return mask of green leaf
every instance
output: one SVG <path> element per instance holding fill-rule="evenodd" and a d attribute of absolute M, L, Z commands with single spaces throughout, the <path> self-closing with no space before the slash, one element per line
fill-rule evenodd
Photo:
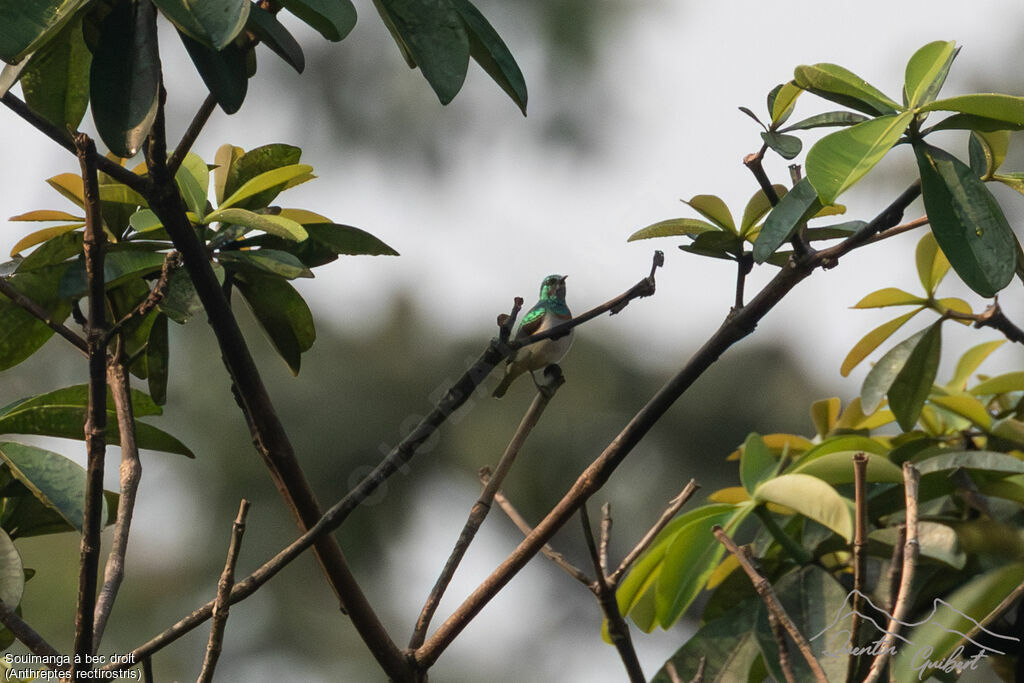
<path fill-rule="evenodd" d="M 371 234 L 353 226 L 328 223 L 308 224 L 304 226 L 311 239 L 337 253 L 344 255 L 400 255 L 395 250 Z"/>
<path fill-rule="evenodd" d="M 833 111 L 820 114 L 809 117 L 779 130 L 780 133 L 788 132 L 798 130 L 806 130 L 823 127 L 851 126 L 869 120 L 869 118 L 863 115 L 851 112 L 841 111 Z"/>
<path fill-rule="evenodd" d="M 802 149 L 803 144 L 800 138 L 772 131 L 761 132 L 761 138 L 766 145 L 785 159 L 790 160 L 799 155 Z"/>
<path fill-rule="evenodd" d="M 248 270 L 256 270 L 290 279 L 305 277 L 309 278 L 313 277 L 313 273 L 294 255 L 285 251 L 265 248 L 251 251 L 222 251 L 218 257 L 222 264 Z"/>
<path fill-rule="evenodd" d="M 953 111 L 969 115 L 1002 122 L 1012 127 L 1024 126 L 1024 97 L 992 93 L 983 93 L 958 96 L 935 101 L 920 108 L 922 112 L 938 111 Z"/>
<path fill-rule="evenodd" d="M 906 431 L 911 431 L 916 423 L 922 408 L 935 380 L 941 355 L 941 321 L 930 326 L 920 341 L 916 344 L 888 390 L 889 405 L 899 424 Z"/>
<path fill-rule="evenodd" d="M 509 50 L 499 35 L 487 20 L 469 0 L 450 0 L 452 5 L 462 18 L 469 40 L 470 54 L 473 58 L 509 96 L 525 115 L 527 102 L 527 90 L 525 80 L 517 63 Z"/>
<path fill-rule="evenodd" d="M 991 179 L 1004 161 L 1007 153 L 1010 140 L 1010 131 L 1001 130 L 988 132 L 984 131 L 972 131 L 970 139 L 971 150 L 978 147 L 984 161 L 980 169 L 975 169 L 972 162 L 972 170 L 979 171 L 978 175 L 984 180 Z"/>
<path fill-rule="evenodd" d="M 887 482 L 898 483 L 903 481 L 902 469 L 888 460 L 885 456 L 859 450 L 843 450 L 800 461 L 787 473 L 811 475 L 833 485 L 852 483 L 854 478 L 853 456 L 857 453 L 864 453 L 868 459 L 866 476 L 868 482 Z"/>
<path fill-rule="evenodd" d="M 153 0 L 160 10 L 180 31 L 206 46 L 219 51 L 233 41 L 243 28 L 249 15 L 250 3 L 246 0 L 203 0 L 199 3 L 192 0 Z"/>
<path fill-rule="evenodd" d="M 315 29 L 326 39 L 333 42 L 338 42 L 347 36 L 355 25 L 357 20 L 356 9 L 349 0 L 281 0 L 280 4 L 308 25 Z"/>
<path fill-rule="evenodd" d="M 291 34 L 281 23 L 274 14 L 263 9 L 258 5 L 252 4 L 246 26 L 247 30 L 252 32 L 257 38 L 299 73 L 304 71 L 305 59 L 300 45 Z"/>
<path fill-rule="evenodd" d="M 14 256 L 32 247 L 50 240 L 71 231 L 76 230 L 84 226 L 84 223 L 74 223 L 72 224 L 55 226 L 36 231 L 25 236 L 14 245 L 11 250 L 11 256 Z"/>
<path fill-rule="evenodd" d="M 937 561 L 956 569 L 963 569 L 966 562 L 967 556 L 960 548 L 956 532 L 948 525 L 930 521 L 920 520 L 918 524 L 918 536 L 919 552 L 921 557 Z M 874 530 L 869 536 L 870 541 L 882 543 L 891 548 L 903 542 L 901 530 L 895 526 Z"/>
<path fill-rule="evenodd" d="M 70 231 L 50 239 L 34 250 L 23 259 L 17 269 L 19 275 L 31 271 L 58 265 L 81 253 L 83 245 L 83 233 L 79 231 Z"/>
<path fill-rule="evenodd" d="M 670 683 L 674 681 L 702 680 L 706 683 L 733 683 L 757 679 L 750 679 L 751 671 L 761 654 L 752 629 L 751 614 L 757 606 L 749 602 L 744 602 L 722 616 L 704 623 L 669 659 L 675 671 L 675 678 L 671 677 L 663 666 L 652 679 L 652 683 Z M 703 671 L 703 678 L 697 678 L 697 671 Z"/>
<path fill-rule="evenodd" d="M 672 236 L 695 236 L 704 232 L 721 230 L 719 226 L 698 219 L 686 218 L 677 218 L 660 221 L 634 232 L 626 241 L 630 241 Z"/>
<path fill-rule="evenodd" d="M 878 408 L 882 400 L 906 364 L 914 349 L 931 327 L 922 330 L 890 349 L 875 365 L 869 372 L 862 386 L 861 393 L 862 408 L 865 414 L 871 414 Z"/>
<path fill-rule="evenodd" d="M 183 161 L 175 177 L 178 186 L 188 209 L 197 216 L 200 220 L 205 217 L 209 183 L 209 172 L 203 160 L 193 153 L 188 153 Z"/>
<path fill-rule="evenodd" d="M 221 210 L 237 205 L 241 208 L 255 209 L 265 207 L 275 196 L 286 188 L 313 178 L 312 171 L 312 166 L 296 163 L 263 172 L 247 180 L 219 204 Z M 258 201 L 251 201 L 258 197 Z"/>
<path fill-rule="evenodd" d="M 260 214 L 241 208 L 218 209 L 218 210 L 208 214 L 204 220 L 206 224 L 220 222 L 226 225 L 235 224 L 262 231 L 295 241 L 305 240 L 308 236 L 307 230 L 300 224 L 284 217 L 265 214 Z"/>
<path fill-rule="evenodd" d="M 62 518 L 75 529 L 81 533 L 84 515 L 86 473 L 84 469 L 72 461 L 56 453 L 31 446 L 12 442 L 0 442 L 0 457 L 7 465 L 14 478 L 26 486 L 32 495 L 48 507 L 59 513 Z"/>
<path fill-rule="evenodd" d="M 22 362 L 33 354 L 52 336 L 53 332 L 48 326 L 5 297 L 0 294 L 0 370 L 5 370 Z M 52 320 L 63 322 L 71 312 L 70 303 L 60 298 L 57 293 L 57 284 L 66 268 L 62 265 L 18 274 L 6 279 L 11 286 L 49 312 Z"/>
<path fill-rule="evenodd" d="M 772 127 L 775 128 L 788 118 L 794 109 L 797 98 L 804 90 L 792 82 L 780 85 L 769 94 L 768 103 L 768 109 L 771 120 Z"/>
<path fill-rule="evenodd" d="M 904 92 L 908 108 L 916 108 L 933 101 L 944 83 L 951 65 L 958 52 L 954 41 L 935 41 L 920 48 L 911 58 L 906 67 Z"/>
<path fill-rule="evenodd" d="M 1017 252 L 1017 241 L 995 199 L 982 181 L 975 176 L 968 166 L 943 150 L 918 142 L 914 146 L 921 177 L 924 203 L 936 240 L 960 278 L 980 296 L 991 297 L 1008 284 L 1015 272 Z"/>
<path fill-rule="evenodd" d="M 232 173 L 235 163 L 244 156 L 244 149 L 229 144 L 225 144 L 219 147 L 215 155 L 215 167 L 213 171 L 215 198 L 219 206 L 226 195 L 226 188 L 231 178 L 237 179 L 237 171 Z M 298 161 L 297 153 L 294 160 Z"/>
<path fill-rule="evenodd" d="M 953 114 L 928 129 L 928 132 L 944 130 L 968 130 L 982 132 L 1013 131 L 1024 130 L 1024 124 L 1016 124 L 996 119 L 967 114 Z"/>
<path fill-rule="evenodd" d="M 803 224 L 821 208 L 817 193 L 806 177 L 794 186 L 792 190 L 781 199 L 768 215 L 763 226 L 754 243 L 753 252 L 755 262 L 763 263 L 789 238 L 793 231 Z"/>
<path fill-rule="evenodd" d="M 745 441 L 741 457 L 740 468 L 740 479 L 745 489 L 752 495 L 757 486 L 775 472 L 779 462 L 758 434 L 752 432 Z"/>
<path fill-rule="evenodd" d="M 986 432 L 990 431 L 993 421 L 984 404 L 972 396 L 961 394 L 944 396 L 938 395 L 929 397 L 930 405 L 938 407 L 967 420 Z"/>
<path fill-rule="evenodd" d="M 795 83 L 802 88 L 831 101 L 844 105 L 873 116 L 882 116 L 896 113 L 901 107 L 873 86 L 846 69 L 835 64 L 821 63 L 820 64 L 798 66 L 795 70 Z"/>
<path fill-rule="evenodd" d="M 1016 371 L 1002 374 L 988 379 L 971 388 L 971 393 L 977 396 L 1001 394 L 1018 391 L 1024 391 L 1024 371 Z"/>
<path fill-rule="evenodd" d="M 155 318 L 148 339 L 145 352 L 148 388 L 153 401 L 157 405 L 165 405 L 166 397 L 168 378 L 169 356 L 168 323 L 168 315 L 158 314 Z"/>
<path fill-rule="evenodd" d="M 904 305 L 922 305 L 926 303 L 926 300 L 901 289 L 892 287 L 888 287 L 871 293 L 867 295 L 852 307 L 859 309 L 877 308 Z"/>
<path fill-rule="evenodd" d="M 963 354 L 959 360 L 953 377 L 946 386 L 950 391 L 963 391 L 970 377 L 990 354 L 1005 343 L 1005 340 L 997 340 L 979 344 L 973 347 Z"/>
<path fill-rule="evenodd" d="M 180 268 L 173 272 L 169 278 L 167 291 L 158 308 L 177 324 L 185 324 L 192 317 L 205 311 L 186 269 Z M 212 265 L 215 275 L 220 283 L 224 282 L 225 276 L 223 267 L 215 261 Z"/>
<path fill-rule="evenodd" d="M 816 477 L 805 474 L 783 474 L 768 480 L 758 486 L 753 496 L 754 500 L 759 503 L 773 503 L 787 507 L 817 522 L 839 534 L 849 543 L 853 535 L 853 523 L 849 508 L 845 500 L 828 484 Z"/>
<path fill-rule="evenodd" d="M 808 179 L 817 191 L 823 204 L 833 203 L 838 196 L 858 181 L 879 162 L 901 137 L 914 116 L 911 111 L 876 118 L 830 134 L 817 142 L 808 153 L 806 167 Z"/>
<path fill-rule="evenodd" d="M 740 236 L 746 236 L 771 209 L 772 205 L 770 200 L 763 190 L 758 190 L 751 198 L 745 207 L 740 226 Z M 787 194 L 788 188 L 780 184 L 773 185 L 777 195 L 780 199 Z"/>
<path fill-rule="evenodd" d="M 163 228 L 162 222 L 152 210 L 148 209 L 140 209 L 133 213 L 129 220 L 129 224 L 137 233 L 143 233 L 155 231 Z"/>
<path fill-rule="evenodd" d="M 94 51 L 90 74 L 90 98 L 95 124 L 102 140 L 115 155 L 125 158 L 134 156 L 148 134 L 156 115 L 160 74 L 160 61 L 158 49 L 154 6 L 147 2 L 134 3 L 122 2 L 115 5 L 103 21 L 97 46 Z"/>
<path fill-rule="evenodd" d="M 20 62 L 22 58 L 40 48 L 58 34 L 62 28 L 89 0 L 34 0 L 30 1 L 3 3 L 0 9 L 0 59 L 9 64 Z"/>
<path fill-rule="evenodd" d="M 242 47 L 232 42 L 219 51 L 213 49 L 193 39 L 183 32 L 178 33 L 192 62 L 209 91 L 215 98 L 218 104 L 225 113 L 232 114 L 239 110 L 246 97 L 249 73 L 248 58 L 252 47 Z"/>
<path fill-rule="evenodd" d="M 470 53 L 470 43 L 463 19 L 448 0 L 374 0 L 374 4 L 410 65 L 418 66 L 442 104 L 448 104 L 460 90 L 466 75 Z"/>
<path fill-rule="evenodd" d="M 743 249 L 744 239 L 727 231 L 716 230 L 703 233 L 698 235 L 690 245 L 680 245 L 680 249 L 692 253 L 709 257 L 730 260 L 735 260 L 737 256 Z"/>
<path fill-rule="evenodd" d="M 918 680 L 919 670 L 924 658 L 937 663 L 948 658 L 964 635 L 970 631 L 1024 580 L 1024 563 L 1012 563 L 972 577 L 943 599 L 933 598 L 930 611 L 925 612 L 912 631 L 905 635 L 913 647 L 900 647 L 891 664 L 894 680 Z M 986 629 L 985 647 L 991 652 L 1016 652 L 1020 642 L 1017 636 L 996 630 L 991 626 Z M 962 654 L 957 661 L 966 665 L 972 658 Z"/>
<path fill-rule="evenodd" d="M 294 375 L 298 375 L 300 367 L 301 354 L 312 347 L 316 337 L 313 319 L 306 303 L 295 289 L 282 278 L 245 273 L 236 275 L 236 285 L 248 303 L 254 315 L 280 356 L 285 360 Z"/>
<path fill-rule="evenodd" d="M 20 604 L 24 589 L 26 577 L 20 554 L 8 534 L 0 529 L 0 600 L 7 606 L 12 609 Z"/>
<path fill-rule="evenodd" d="M 85 421 L 88 402 L 87 385 L 76 385 L 12 403 L 0 410 L 0 433 L 9 434 L 13 433 L 66 438 L 80 440 L 84 439 L 83 425 Z M 136 439 L 139 447 L 194 457 L 191 451 L 177 439 L 163 431 L 146 423 L 136 421 Z M 132 390 L 132 403 L 136 417 L 159 415 L 162 411 L 149 396 L 137 390 Z M 111 396 L 108 390 L 107 407 L 107 438 L 110 443 L 116 443 L 120 440 L 116 413 Z"/>
<path fill-rule="evenodd" d="M 108 290 L 136 277 L 141 277 L 160 270 L 165 258 L 163 254 L 151 251 L 130 249 L 132 250 L 110 251 L 104 257 L 104 278 L 105 286 Z M 63 298 L 72 299 L 84 297 L 88 289 L 88 284 L 84 259 L 79 259 L 72 263 L 65 273 L 59 284 L 58 294 Z"/>
<path fill-rule="evenodd" d="M 683 199 L 683 202 L 699 212 L 703 216 L 722 228 L 737 234 L 737 232 L 734 220 L 728 207 L 722 199 L 714 195 L 701 194 L 693 197 L 688 201 Z"/>
<path fill-rule="evenodd" d="M 1024 473 L 1024 462 L 1014 456 L 994 451 L 960 451 L 951 453 L 947 452 L 926 459 L 916 463 L 916 467 L 922 476 L 940 472 L 947 472 L 959 469 L 965 469 L 989 472 L 993 473 L 1018 474 Z"/>
<path fill-rule="evenodd" d="M 219 167 L 215 172 L 215 182 L 219 205 L 223 206 L 224 198 L 232 196 L 245 183 L 268 171 L 297 164 L 301 157 L 301 149 L 290 145 L 275 143 L 255 148 L 245 153 L 239 148 L 226 145 L 221 147 L 215 160 Z M 259 194 L 252 196 L 242 203 L 242 208 L 263 208 L 282 190 L 271 187 L 266 197 Z"/>
<path fill-rule="evenodd" d="M 84 116 L 89 100 L 88 77 L 93 56 L 86 46 L 82 33 L 82 21 L 77 18 L 70 22 L 44 47 L 34 54 L 26 68 L 22 72 L 20 81 L 26 104 L 35 112 L 61 129 L 77 130 Z"/>
<path fill-rule="evenodd" d="M 678 620 L 701 592 L 724 553 L 724 546 L 713 536 L 712 528 L 717 525 L 726 528 L 735 528 L 739 521 L 751 508 L 747 506 L 723 505 L 710 505 L 694 511 L 695 515 L 684 515 L 688 520 L 665 550 L 661 568 L 655 588 L 655 604 L 658 621 L 662 628 L 668 628 Z"/>

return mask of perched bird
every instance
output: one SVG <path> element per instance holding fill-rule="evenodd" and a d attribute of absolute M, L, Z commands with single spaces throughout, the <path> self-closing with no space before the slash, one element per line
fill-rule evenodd
<path fill-rule="evenodd" d="M 549 275 L 542 282 L 538 301 L 523 317 L 515 337 L 518 340 L 546 330 L 571 318 L 571 314 L 565 300 L 566 289 L 565 282 L 567 276 Z M 558 361 L 565 355 L 571 345 L 572 337 L 571 333 L 556 339 L 548 339 L 520 348 L 507 362 L 504 378 L 493 393 L 493 397 L 502 397 L 514 380 L 527 371 L 532 373 Z"/>

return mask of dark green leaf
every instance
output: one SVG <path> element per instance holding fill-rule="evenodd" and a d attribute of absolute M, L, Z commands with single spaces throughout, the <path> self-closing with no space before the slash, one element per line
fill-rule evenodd
<path fill-rule="evenodd" d="M 172 320 L 179 324 L 186 324 L 191 317 L 202 313 L 204 309 L 186 269 L 180 268 L 172 273 L 169 279 L 167 291 L 158 308 Z M 225 275 L 223 267 L 217 263 L 212 263 L 214 272 L 219 282 L 223 283 Z"/>
<path fill-rule="evenodd" d="M 793 232 L 822 208 L 816 192 L 808 179 L 804 178 L 788 193 L 784 196 L 768 215 L 763 226 L 754 243 L 753 254 L 756 262 L 763 263 L 784 243 L 788 240 Z"/>
<path fill-rule="evenodd" d="M 305 61 L 301 46 L 273 14 L 263 9 L 254 3 L 251 7 L 246 27 L 250 31 L 273 51 L 298 72 L 302 73 L 305 66 Z"/>
<path fill-rule="evenodd" d="M 298 164 L 301 157 L 301 149 L 290 145 L 277 143 L 254 148 L 235 160 L 227 170 L 223 190 L 222 199 L 231 196 L 247 182 L 264 173 L 287 166 Z M 259 208 L 267 205 L 280 190 L 265 197 L 257 195 L 238 205 L 242 208 Z"/>
<path fill-rule="evenodd" d="M 302 277 L 313 277 L 313 273 L 294 255 L 286 251 L 264 248 L 259 250 L 243 251 L 222 251 L 218 257 L 221 263 L 229 267 L 250 271 L 255 270 L 290 279 Z"/>
<path fill-rule="evenodd" d="M 153 0 L 163 13 L 179 30 L 212 49 L 220 50 L 230 43 L 245 26 L 250 7 L 248 0 L 203 0 L 199 3 L 192 0 Z"/>
<path fill-rule="evenodd" d="M 943 150 L 918 142 L 914 147 L 921 176 L 924 203 L 936 241 L 961 279 L 981 296 L 991 297 L 1007 285 L 1014 275 L 1016 263 L 1017 241 L 998 204 L 983 182 L 977 178 L 968 166 Z"/>
<path fill-rule="evenodd" d="M 219 51 L 214 50 L 193 39 L 184 33 L 178 33 L 192 61 L 206 86 L 224 112 L 230 114 L 237 112 L 245 99 L 249 77 L 247 59 L 251 47 L 241 47 L 234 43 L 229 44 Z"/>
<path fill-rule="evenodd" d="M 0 294 L 0 370 L 5 370 L 24 361 L 33 354 L 52 336 L 53 332 L 48 326 L 5 297 Z M 8 283 L 24 295 L 49 312 L 52 320 L 63 322 L 71 311 L 71 304 L 57 295 L 58 283 L 67 267 L 62 265 L 18 274 L 7 279 Z"/>
<path fill-rule="evenodd" d="M 350 0 L 281 0 L 280 4 L 304 22 L 319 32 L 325 39 L 336 42 L 345 38 L 355 25 L 357 18 L 356 11 Z"/>
<path fill-rule="evenodd" d="M 842 67 L 833 64 L 821 63 L 819 64 L 798 66 L 795 70 L 795 83 L 802 88 L 829 100 L 874 116 L 894 114 L 900 109 L 899 105 L 855 74 Z"/>
<path fill-rule="evenodd" d="M 942 472 L 947 473 L 954 470 L 965 469 L 1004 474 L 1019 474 L 1024 473 L 1024 462 L 1012 455 L 993 451 L 960 451 L 952 452 L 944 451 L 940 454 L 921 460 L 915 464 L 922 476 Z"/>
<path fill-rule="evenodd" d="M 109 289 L 117 286 L 132 278 L 144 276 L 161 270 L 165 257 L 163 254 L 146 250 L 124 250 L 107 252 L 104 261 L 104 275 L 105 287 Z M 84 260 L 80 259 L 70 265 L 60 282 L 58 292 L 61 298 L 68 299 L 80 298 L 86 294 L 88 286 Z"/>
<path fill-rule="evenodd" d="M 911 431 L 916 423 L 934 382 L 941 354 L 941 321 L 930 326 L 911 352 L 904 365 L 900 370 L 888 391 L 889 405 L 903 431 Z"/>
<path fill-rule="evenodd" d="M 84 438 L 83 425 L 87 416 L 87 385 L 78 385 L 12 403 L 0 410 L 0 433 L 12 433 L 59 437 L 80 440 Z M 136 439 L 139 447 L 194 457 L 190 450 L 177 439 L 163 431 L 146 423 L 136 421 Z M 133 407 L 137 417 L 161 414 L 161 410 L 150 398 L 141 392 L 132 390 Z M 109 442 L 118 443 L 120 439 L 116 413 L 108 390 L 107 417 L 107 437 Z"/>
<path fill-rule="evenodd" d="M 865 415 L 869 415 L 875 412 L 895 380 L 906 364 L 912 352 L 929 328 L 922 330 L 890 349 L 871 369 L 865 379 L 861 391 L 861 406 Z"/>
<path fill-rule="evenodd" d="M 777 131 L 781 133 L 799 130 L 807 130 L 820 127 L 851 126 L 870 119 L 863 115 L 852 112 L 840 111 L 833 111 L 812 116 L 790 125 Z"/>
<path fill-rule="evenodd" d="M 990 132 L 1006 130 L 1024 130 L 1024 123 L 1012 123 L 1002 120 L 969 114 L 953 114 L 929 129 L 933 131 L 955 129 L 975 130 L 985 132 Z"/>
<path fill-rule="evenodd" d="M 375 6 L 408 60 L 413 65 L 418 66 L 443 105 L 449 103 L 461 89 L 466 75 L 470 53 L 469 40 L 462 17 L 454 8 L 449 0 L 374 0 Z"/>
<path fill-rule="evenodd" d="M 83 529 L 86 474 L 83 468 L 72 461 L 56 453 L 31 446 L 10 442 L 0 442 L 0 456 L 10 469 L 13 476 L 29 489 L 31 493 L 47 506 L 57 511 L 65 521 L 79 531 Z"/>
<path fill-rule="evenodd" d="M 0 59 L 10 64 L 14 64 L 30 53 L 40 48 L 55 36 L 80 8 L 87 4 L 90 0 L 27 0 L 19 2 L 7 2 L 0 4 Z"/>
<path fill-rule="evenodd" d="M 308 307 L 297 291 L 286 281 L 280 278 L 247 273 L 236 275 L 236 285 L 248 303 L 253 313 L 275 348 L 294 374 L 299 374 L 301 354 L 312 346 L 316 336 L 313 319 Z"/>
<path fill-rule="evenodd" d="M 89 99 L 88 79 L 92 56 L 83 39 L 81 20 L 76 18 L 65 26 L 56 37 L 34 55 L 22 73 L 20 81 L 26 104 L 34 111 L 61 129 L 77 130 L 86 110 Z"/>
<path fill-rule="evenodd" d="M 802 141 L 796 136 L 782 134 L 772 131 L 761 133 L 762 140 L 774 151 L 784 158 L 788 160 L 795 158 L 799 154 L 802 149 Z"/>
<path fill-rule="evenodd" d="M 83 234 L 80 230 L 62 234 L 49 240 L 41 245 L 24 258 L 17 270 L 21 273 L 57 265 L 81 253 L 83 242 Z"/>
<path fill-rule="evenodd" d="M 690 245 L 680 245 L 680 249 L 698 255 L 729 260 L 735 260 L 743 248 L 744 240 L 737 235 L 723 231 L 709 231 L 698 235 Z"/>
<path fill-rule="evenodd" d="M 160 62 L 157 41 L 154 6 L 147 2 L 134 3 L 119 2 L 102 22 L 99 42 L 94 52 L 90 73 L 90 87 L 93 118 L 101 138 L 114 154 L 126 158 L 135 155 L 149 131 L 157 111 L 157 99 L 160 80 Z"/>
<path fill-rule="evenodd" d="M 652 683 L 666 683 L 696 680 L 698 670 L 703 671 L 702 681 L 706 683 L 738 683 L 750 680 L 750 673 L 761 654 L 753 631 L 752 614 L 756 613 L 758 606 L 753 600 L 739 604 L 734 609 L 719 617 L 702 625 L 696 633 L 679 649 L 669 659 L 675 670 L 676 677 L 671 677 L 664 667 L 651 679 Z"/>
<path fill-rule="evenodd" d="M 327 247 L 339 255 L 400 255 L 395 250 L 371 234 L 353 226 L 328 223 L 322 224 L 308 224 L 304 226 L 308 234 L 309 238 Z"/>
<path fill-rule="evenodd" d="M 147 367 L 147 379 L 149 391 L 153 401 L 157 405 L 165 405 L 168 379 L 169 355 L 168 324 L 168 315 L 158 314 L 152 326 L 148 340 L 145 355 Z"/>
<path fill-rule="evenodd" d="M 470 54 L 492 78 L 511 98 L 526 115 L 527 91 L 525 80 L 513 56 L 499 35 L 478 9 L 467 0 L 451 0 L 452 5 L 462 18 L 470 43 Z"/>

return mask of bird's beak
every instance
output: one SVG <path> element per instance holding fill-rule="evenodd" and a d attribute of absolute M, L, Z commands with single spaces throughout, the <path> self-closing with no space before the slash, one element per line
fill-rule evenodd
<path fill-rule="evenodd" d="M 562 276 L 561 281 L 563 284 L 569 275 L 564 275 L 566 276 Z"/>

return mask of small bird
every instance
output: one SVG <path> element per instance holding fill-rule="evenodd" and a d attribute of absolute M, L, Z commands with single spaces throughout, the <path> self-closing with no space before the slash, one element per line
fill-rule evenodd
<path fill-rule="evenodd" d="M 557 275 L 549 275 L 542 282 L 538 301 L 523 317 L 515 337 L 518 340 L 546 330 L 567 320 L 572 317 L 565 300 L 566 289 L 565 282 L 567 276 Z M 548 339 L 520 348 L 507 362 L 504 378 L 494 391 L 492 396 L 499 398 L 503 396 L 513 381 L 527 371 L 532 373 L 558 361 L 565 355 L 571 345 L 572 335 L 571 331 L 567 335 L 554 339 Z"/>

